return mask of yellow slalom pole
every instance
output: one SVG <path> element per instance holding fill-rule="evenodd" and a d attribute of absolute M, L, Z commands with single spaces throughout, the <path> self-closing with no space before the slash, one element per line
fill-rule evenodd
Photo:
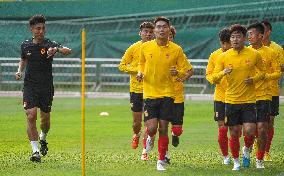
<path fill-rule="evenodd" d="M 82 116 L 82 176 L 85 176 L 85 62 L 86 52 L 85 48 L 86 44 L 86 35 L 85 28 L 83 28 L 82 31 L 82 58 L 81 63 L 82 61 L 81 70 L 82 68 L 81 79 L 82 83 L 81 81 L 82 86 L 81 91 L 81 100 L 82 100 L 81 104 Z"/>

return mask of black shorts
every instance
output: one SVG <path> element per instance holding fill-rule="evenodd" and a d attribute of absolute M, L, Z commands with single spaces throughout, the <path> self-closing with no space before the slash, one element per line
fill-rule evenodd
<path fill-rule="evenodd" d="M 148 120 L 155 118 L 168 121 L 170 122 L 173 118 L 174 100 L 173 98 L 167 97 L 163 97 L 165 98 L 149 99 L 145 99 L 144 112 L 144 120 L 145 122 Z"/>
<path fill-rule="evenodd" d="M 225 103 L 220 101 L 214 101 L 214 120 L 217 121 L 224 121 L 225 117 Z"/>
<path fill-rule="evenodd" d="M 256 106 L 257 112 L 256 110 L 257 116 L 256 114 L 257 118 L 257 122 L 269 122 L 270 118 L 270 102 L 272 101 L 266 100 L 260 100 L 256 102 Z"/>
<path fill-rule="evenodd" d="M 173 110 L 174 115 L 172 121 L 171 120 L 172 125 L 183 125 L 184 109 L 184 103 L 174 103 L 174 112 Z"/>
<path fill-rule="evenodd" d="M 279 96 L 272 96 L 271 107 L 270 105 L 271 110 L 270 114 L 271 116 L 275 116 L 279 115 Z"/>
<path fill-rule="evenodd" d="M 143 110 L 143 93 L 138 93 L 130 92 L 130 102 L 131 110 L 134 112 L 142 112 Z"/>
<path fill-rule="evenodd" d="M 226 103 L 225 106 L 225 124 L 228 126 L 232 126 L 241 125 L 244 123 L 256 123 L 256 104 L 254 103 L 236 104 L 230 104 Z"/>
<path fill-rule="evenodd" d="M 23 91 L 23 106 L 25 110 L 30 109 L 36 107 L 40 108 L 40 110 L 46 113 L 51 112 L 51 108 L 53 99 L 54 91 L 52 90 L 43 90 L 37 89 L 31 86 L 24 86 Z"/>

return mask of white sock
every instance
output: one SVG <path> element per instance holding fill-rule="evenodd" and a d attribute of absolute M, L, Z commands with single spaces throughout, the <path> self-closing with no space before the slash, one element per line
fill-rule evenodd
<path fill-rule="evenodd" d="M 38 145 L 38 141 L 30 141 L 30 145 L 31 143 L 33 153 L 38 152 L 39 152 Z"/>
<path fill-rule="evenodd" d="M 40 140 L 46 140 L 46 138 L 47 134 L 42 132 L 41 130 L 40 136 Z"/>

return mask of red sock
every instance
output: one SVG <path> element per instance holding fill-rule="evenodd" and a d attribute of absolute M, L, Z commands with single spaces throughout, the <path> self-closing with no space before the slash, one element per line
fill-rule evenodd
<path fill-rule="evenodd" d="M 168 146 L 169 140 L 167 135 L 163 136 L 160 136 L 158 140 L 158 148 L 159 156 L 159 160 L 164 160 L 165 158 L 166 153 Z"/>
<path fill-rule="evenodd" d="M 145 138 L 144 136 L 143 141 L 143 148 L 146 149 L 146 140 L 148 135 L 147 128 L 146 126 L 145 129 L 145 135 L 143 135 L 147 137 Z"/>
<path fill-rule="evenodd" d="M 265 151 L 262 151 L 258 150 L 256 154 L 256 158 L 259 160 L 263 160 Z"/>
<path fill-rule="evenodd" d="M 228 156 L 228 139 L 227 134 L 228 128 L 223 126 L 219 128 L 218 133 L 219 131 L 218 136 L 218 140 L 219 146 L 223 155 L 224 156 Z"/>
<path fill-rule="evenodd" d="M 245 146 L 248 148 L 250 148 L 254 142 L 254 136 L 245 136 L 244 138 Z"/>
<path fill-rule="evenodd" d="M 267 143 L 266 142 L 265 152 L 269 152 L 270 150 L 271 145 L 274 133 L 274 128 L 273 128 L 269 130 L 267 134 L 268 134 Z"/>
<path fill-rule="evenodd" d="M 235 159 L 239 157 L 240 144 L 239 137 L 237 137 L 231 136 L 229 140 L 229 144 L 233 158 Z"/>
<path fill-rule="evenodd" d="M 173 134 L 176 136 L 180 136 L 181 135 L 183 131 L 182 126 L 176 126 L 178 127 L 174 126 L 173 125 L 172 130 Z"/>

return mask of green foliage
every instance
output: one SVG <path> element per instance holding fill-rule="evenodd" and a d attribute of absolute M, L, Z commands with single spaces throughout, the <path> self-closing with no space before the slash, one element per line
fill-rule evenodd
<path fill-rule="evenodd" d="M 265 163 L 265 170 L 256 170 L 253 158 L 251 168 L 247 169 L 242 169 L 238 172 L 231 171 L 233 165 L 225 166 L 221 164 L 222 160 L 217 141 L 217 127 L 213 119 L 213 106 L 212 102 L 194 102 L 190 101 L 186 102 L 186 107 L 184 127 L 184 132 L 180 139 L 180 144 L 176 149 L 169 144 L 169 149 L 172 164 L 168 166 L 168 170 L 163 173 L 156 171 L 157 151 L 157 138 L 154 149 L 150 154 L 150 160 L 146 162 L 140 160 L 142 150 L 141 146 L 136 150 L 131 149 L 130 145 L 132 134 L 132 119 L 128 100 L 124 99 L 86 99 L 86 175 L 105 175 L 109 176 L 146 175 L 176 175 L 180 176 L 195 175 L 263 175 L 284 175 L 284 150 L 282 133 L 284 129 L 283 118 L 279 117 L 275 120 L 276 128 L 271 154 L 274 162 Z M 26 120 L 24 112 L 22 108 L 20 98 L 5 98 L 1 97 L 0 102 L 1 106 L 0 117 L 0 134 L 1 138 L 0 143 L 0 175 L 31 176 L 35 175 L 54 176 L 62 175 L 75 176 L 81 175 L 81 104 L 80 99 L 64 98 L 55 98 L 53 108 L 51 120 L 51 129 L 48 135 L 49 151 L 48 155 L 42 158 L 42 163 L 31 163 L 29 159 L 31 152 L 30 145 L 26 133 Z M 110 116 L 98 116 L 101 111 L 108 111 Z M 280 105 L 282 115 L 284 106 Z M 241 140 L 241 146 L 243 146 L 243 140 Z"/>

